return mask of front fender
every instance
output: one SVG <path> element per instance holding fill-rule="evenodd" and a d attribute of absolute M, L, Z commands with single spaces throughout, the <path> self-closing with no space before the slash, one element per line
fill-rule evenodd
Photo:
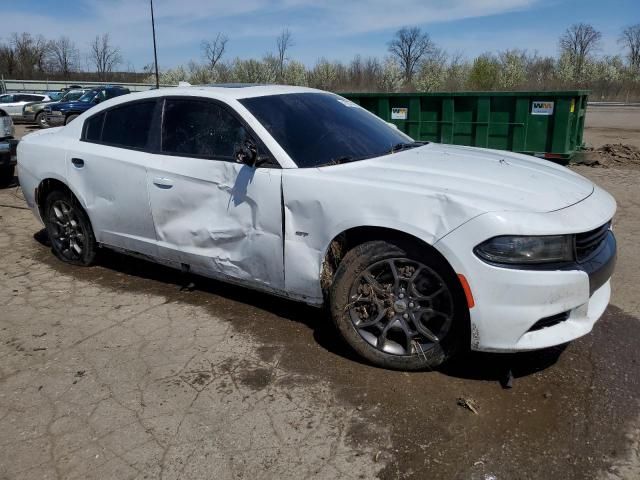
<path fill-rule="evenodd" d="M 368 198 L 355 195 L 345 195 L 339 191 L 322 194 L 322 199 L 309 199 L 304 187 L 293 187 L 285 185 L 286 194 L 283 205 L 285 226 L 284 231 L 285 279 L 286 290 L 301 298 L 308 303 L 321 304 L 323 300 L 321 277 L 323 263 L 332 241 L 342 233 L 356 227 L 375 227 L 398 231 L 431 245 L 461 224 L 478 214 L 445 197 L 434 199 L 406 193 L 407 201 L 392 198 L 396 192 L 378 192 L 377 198 Z M 406 203 L 414 201 L 415 208 L 408 212 L 405 208 Z M 315 192 L 323 191 L 316 186 Z"/>

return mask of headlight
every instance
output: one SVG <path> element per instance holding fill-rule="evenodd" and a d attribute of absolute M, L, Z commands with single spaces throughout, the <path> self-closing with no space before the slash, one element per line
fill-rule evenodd
<path fill-rule="evenodd" d="M 60 116 L 64 114 L 60 111 L 52 111 L 51 114 L 55 116 Z"/>
<path fill-rule="evenodd" d="M 31 106 L 27 106 L 25 107 L 24 108 L 24 112 L 31 112 L 33 111 L 33 107 Z"/>
<path fill-rule="evenodd" d="M 527 264 L 548 263 L 572 261 L 574 258 L 573 235 L 554 235 L 552 236 L 499 236 L 488 240 L 477 246 L 474 250 L 477 256 L 491 263 L 508 264 Z"/>

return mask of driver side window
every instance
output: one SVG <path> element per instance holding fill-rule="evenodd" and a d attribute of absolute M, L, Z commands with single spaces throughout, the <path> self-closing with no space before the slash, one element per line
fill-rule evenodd
<path fill-rule="evenodd" d="M 163 120 L 161 149 L 163 153 L 178 155 L 230 161 L 235 161 L 234 155 L 237 147 L 243 145 L 250 136 L 240 121 L 219 105 L 212 102 L 193 99 L 169 99 L 165 101 Z"/>

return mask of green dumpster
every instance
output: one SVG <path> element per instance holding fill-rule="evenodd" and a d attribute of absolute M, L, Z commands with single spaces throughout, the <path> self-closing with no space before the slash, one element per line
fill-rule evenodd
<path fill-rule="evenodd" d="M 537 92 L 461 92 L 427 93 L 347 93 L 342 95 L 387 121 L 394 123 L 398 128 L 416 140 L 508 150 L 555 160 L 569 160 L 582 145 L 585 115 L 589 90 Z"/>

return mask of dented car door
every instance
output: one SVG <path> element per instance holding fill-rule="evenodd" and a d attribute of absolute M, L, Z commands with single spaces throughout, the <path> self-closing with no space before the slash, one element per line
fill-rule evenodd
<path fill-rule="evenodd" d="M 235 149 L 250 137 L 248 130 L 228 108 L 212 100 L 188 98 L 167 98 L 164 105 L 160 151 L 153 168 L 149 168 L 147 180 L 160 257 L 187 266 L 191 271 L 225 278 L 278 290 L 284 287 L 281 198 L 281 170 L 277 168 L 258 168 L 237 163 L 234 159 Z"/>

